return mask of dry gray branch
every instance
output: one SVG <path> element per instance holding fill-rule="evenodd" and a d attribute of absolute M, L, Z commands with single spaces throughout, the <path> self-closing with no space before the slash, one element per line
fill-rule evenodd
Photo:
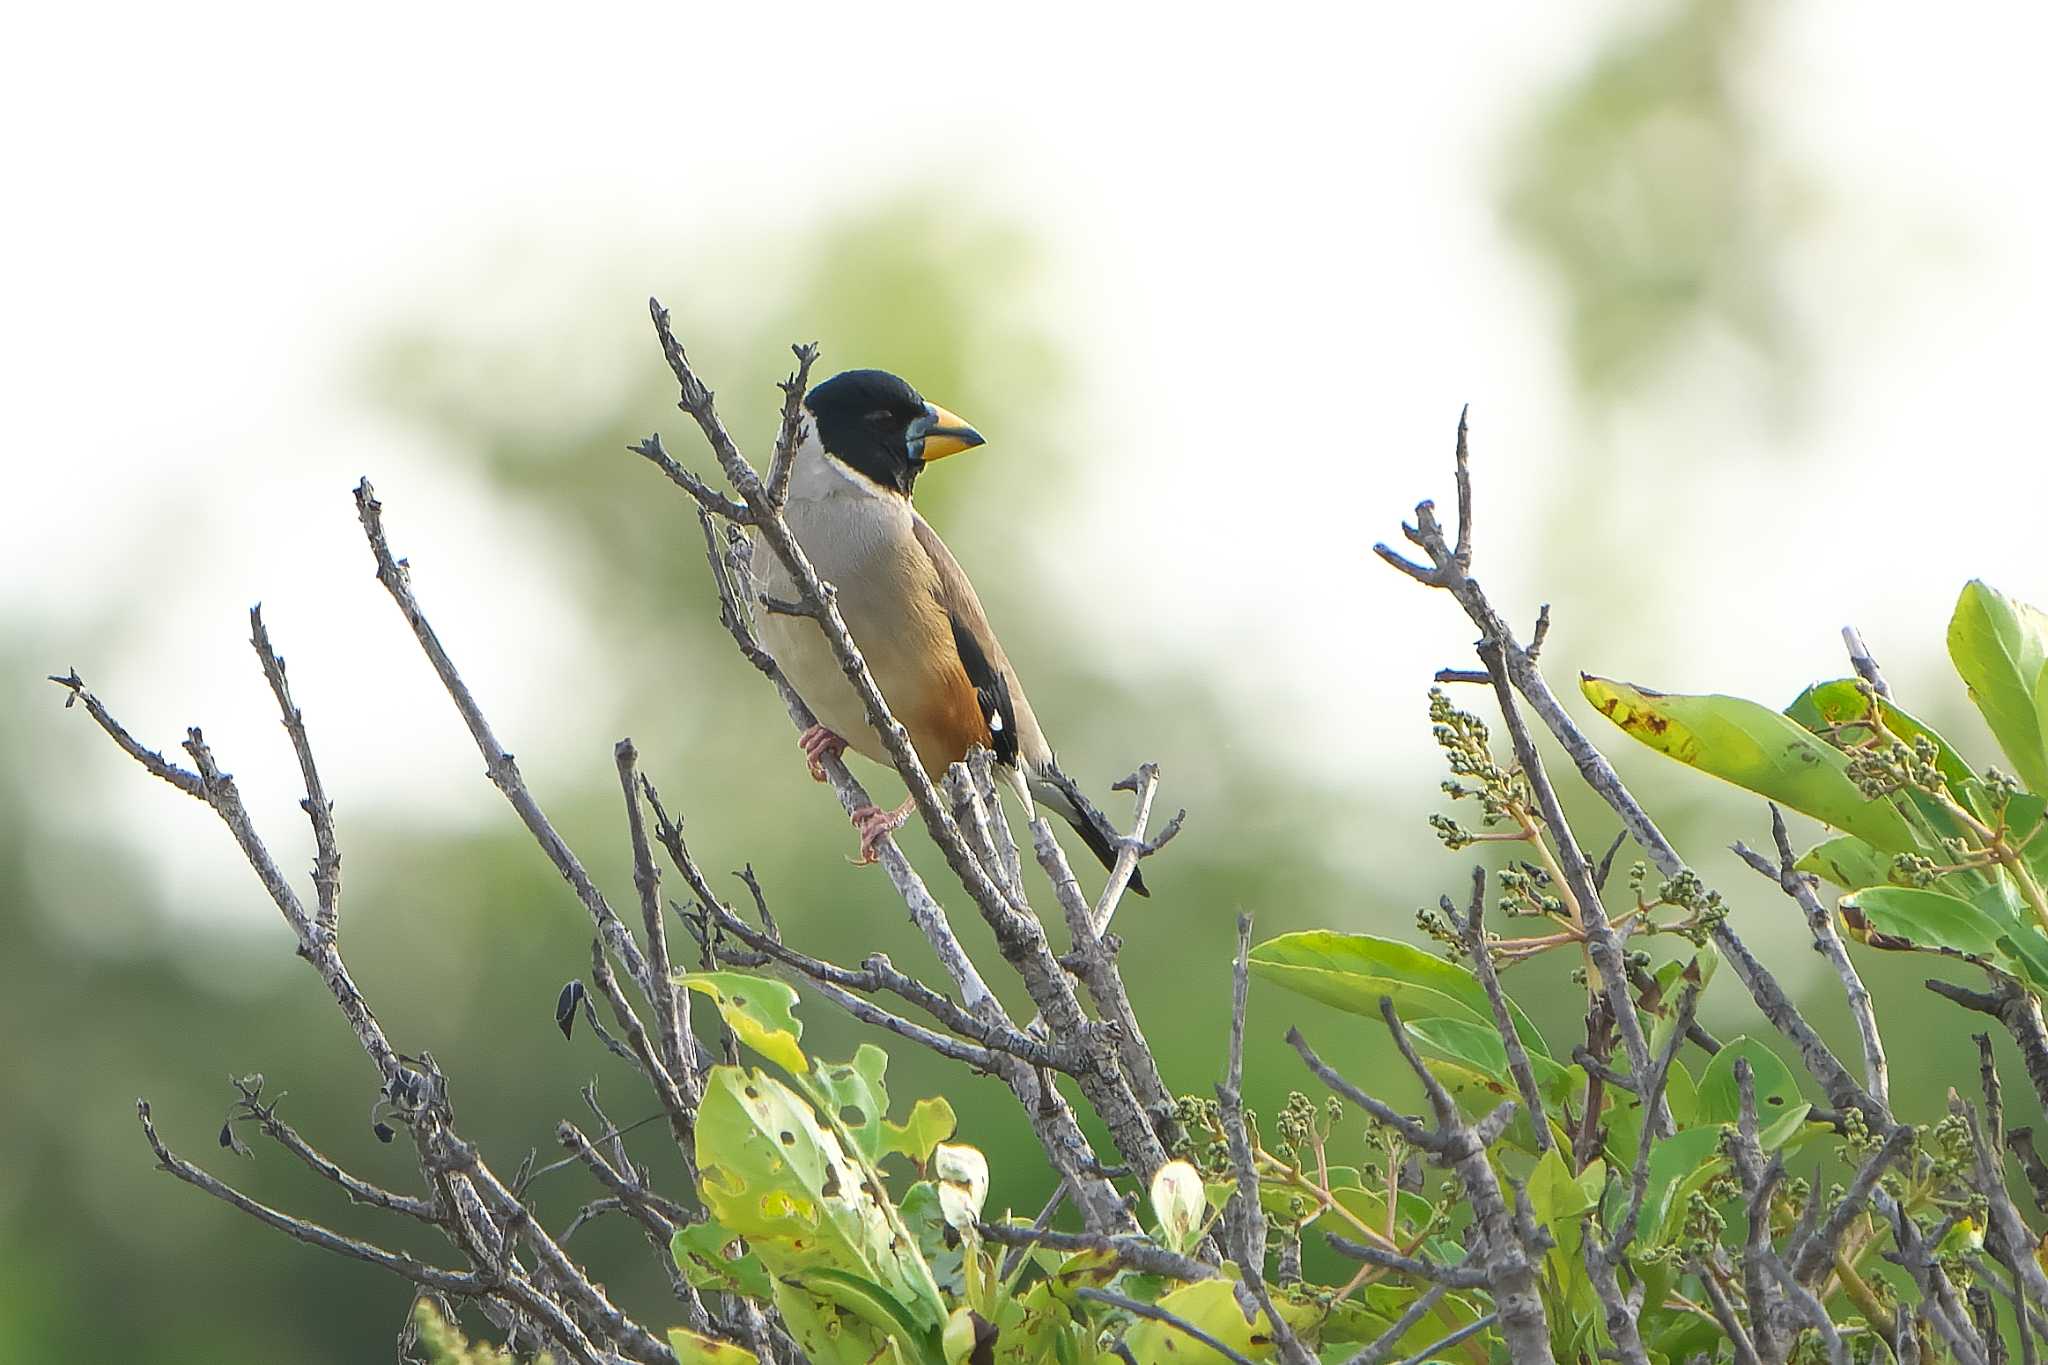
<path fill-rule="evenodd" d="M 1865 1082 L 1873 1100 L 1880 1106 L 1889 1107 L 1889 1070 L 1872 1000 L 1845 948 L 1831 913 L 1818 897 L 1815 879 L 1797 870 L 1797 860 L 1781 810 L 1774 804 L 1770 805 L 1774 843 L 1778 856 L 1776 863 L 1738 842 L 1732 848 L 1756 872 L 1778 883 L 1785 894 L 1801 907 L 1816 947 L 1837 975 L 1858 1031 L 1864 1057 Z"/>

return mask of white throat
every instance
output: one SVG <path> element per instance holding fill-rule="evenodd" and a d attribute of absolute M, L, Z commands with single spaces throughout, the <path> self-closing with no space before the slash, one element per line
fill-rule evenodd
<path fill-rule="evenodd" d="M 789 496 L 791 502 L 811 502 L 838 499 L 871 499 L 896 497 L 826 452 L 812 424 L 807 427 L 793 464 Z"/>

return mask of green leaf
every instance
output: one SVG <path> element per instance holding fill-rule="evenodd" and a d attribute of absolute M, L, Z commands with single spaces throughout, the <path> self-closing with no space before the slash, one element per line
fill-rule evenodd
<path fill-rule="evenodd" d="M 1380 998 L 1391 998 L 1403 1021 L 1431 1017 L 1461 1018 L 1492 1029 L 1491 1004 L 1475 975 L 1409 943 L 1370 935 L 1318 930 L 1284 934 L 1255 947 L 1250 954 L 1251 971 L 1292 990 L 1349 1012 L 1378 1018 Z M 1511 1000 L 1508 1007 L 1526 1049 L 1533 1054 L 1552 1055 L 1535 1026 Z"/>
<path fill-rule="evenodd" d="M 883 1151 L 906 1155 L 921 1168 L 927 1164 L 935 1147 L 952 1136 L 957 1128 L 956 1115 L 950 1103 L 943 1097 L 921 1099 L 914 1105 L 907 1121 L 902 1126 L 888 1121 L 884 1126 Z"/>
<path fill-rule="evenodd" d="M 798 1284 L 778 1279 L 775 1283 L 775 1305 L 786 1329 L 813 1365 L 899 1365 L 918 1358 L 915 1348 L 907 1351 L 895 1346 L 893 1339 L 851 1313 Z"/>
<path fill-rule="evenodd" d="M 1522 1151 L 1533 1153 L 1537 1150 L 1534 1127 L 1527 1106 L 1521 1103 L 1519 1091 L 1510 1080 L 1501 1080 L 1466 1064 L 1435 1057 L 1423 1057 L 1423 1065 L 1449 1092 L 1467 1117 L 1478 1118 L 1491 1111 L 1503 1100 L 1516 1101 L 1516 1111 L 1502 1135 L 1504 1141 Z"/>
<path fill-rule="evenodd" d="M 1954 666 L 2018 777 L 2034 793 L 2048 793 L 2048 750 L 2041 709 L 2043 668 L 2048 664 L 2048 616 L 1989 587 L 1978 579 L 1963 588 L 1947 631 L 1948 650 Z"/>
<path fill-rule="evenodd" d="M 1378 1229 L 1386 1228 L 1385 1189 L 1376 1183 L 1367 1185 L 1355 1169 L 1331 1167 L 1329 1190 L 1336 1203 L 1369 1226 Z M 1427 1199 L 1413 1190 L 1398 1191 L 1396 1210 L 1396 1234 L 1404 1241 L 1409 1240 L 1414 1232 L 1429 1223 L 1434 1213 L 1433 1207 Z M 1267 1185 L 1261 1184 L 1262 1206 L 1266 1203 Z"/>
<path fill-rule="evenodd" d="M 849 1312 L 895 1342 L 908 1354 L 934 1365 L 941 1365 L 940 1324 L 926 1325 L 918 1321 L 910 1307 L 871 1280 L 857 1274 L 830 1268 L 815 1268 L 798 1278 L 802 1287 Z"/>
<path fill-rule="evenodd" d="M 1873 732 L 1868 726 L 1858 727 L 1856 723 L 1869 720 L 1870 705 L 1860 680 L 1852 678 L 1812 684 L 1786 710 L 1786 716 L 1817 735 L 1826 729 L 1849 726 L 1840 738 L 1852 742 L 1868 739 Z M 1976 778 L 1967 762 L 1937 731 L 1896 706 L 1889 698 L 1878 698 L 1878 721 L 1892 734 L 1910 744 L 1923 735 L 1936 746 L 1938 768 L 1955 793 Z"/>
<path fill-rule="evenodd" d="M 1525 1188 L 1531 1207 L 1539 1223 L 1552 1228 L 1582 1215 L 1597 1205 L 1597 1193 L 1590 1195 L 1571 1171 L 1557 1147 L 1551 1147 L 1538 1161 L 1528 1176 Z"/>
<path fill-rule="evenodd" d="M 1842 835 L 1827 840 L 1811 848 L 1796 864 L 1797 870 L 1820 877 L 1845 891 L 1887 884 L 1891 876 L 1892 859 L 1854 836 Z"/>
<path fill-rule="evenodd" d="M 736 1256 L 730 1252 L 741 1241 L 736 1235 L 713 1220 L 682 1227 L 672 1238 L 671 1251 L 677 1265 L 689 1283 L 698 1288 L 737 1293 L 757 1299 L 768 1299 L 772 1291 L 771 1278 L 758 1257 L 751 1250 Z"/>
<path fill-rule="evenodd" d="M 1720 1154 L 1721 1125 L 1706 1125 L 1681 1130 L 1654 1145 L 1650 1153 L 1644 1205 L 1639 1228 L 1646 1241 L 1655 1245 L 1663 1240 L 1667 1222 L 1675 1209 L 1682 1207 L 1684 1199 L 1727 1165 L 1726 1158 Z"/>
<path fill-rule="evenodd" d="M 950 1230 L 945 1220 L 936 1185 L 928 1179 L 911 1184 L 899 1202 L 899 1211 L 943 1295 L 955 1299 L 965 1293 L 963 1243 Z M 1049 1258 L 1055 1253 L 1039 1252 Z"/>
<path fill-rule="evenodd" d="M 843 1271 L 871 1281 L 917 1316 L 920 1325 L 935 1329 L 945 1315 L 935 1283 L 916 1247 L 897 1233 L 884 1192 L 874 1188 L 859 1163 L 795 1090 L 761 1070 L 717 1065 L 708 1074 L 695 1137 L 701 1197 L 714 1220 L 743 1238 L 778 1281 L 822 1268 Z"/>
<path fill-rule="evenodd" d="M 2020 974 L 1999 942 L 2007 928 L 1971 903 L 1938 890 L 1895 886 L 1875 886 L 1856 891 L 1839 902 L 1843 920 L 1853 938 L 1871 947 L 1896 950 L 1907 949 L 1948 954 L 1999 965 L 2012 974 Z"/>
<path fill-rule="evenodd" d="M 697 1334 L 677 1327 L 668 1332 L 668 1343 L 682 1365 L 743 1365 L 759 1360 L 754 1353 L 737 1345 Z"/>
<path fill-rule="evenodd" d="M 1794 1105 L 1774 1122 L 1762 1128 L 1759 1133 L 1759 1144 L 1766 1153 L 1795 1146 L 1803 1146 L 1806 1136 L 1832 1136 L 1832 1128 L 1822 1124 L 1806 1124 L 1813 1105 L 1803 1101 Z"/>
<path fill-rule="evenodd" d="M 810 1064 L 799 1046 L 803 1025 L 794 1017 L 793 1008 L 799 997 L 795 989 L 782 981 L 735 972 L 723 971 L 678 974 L 678 983 L 712 998 L 726 1024 L 743 1043 L 793 1074 L 803 1074 Z"/>
<path fill-rule="evenodd" d="M 1674 1058 L 1667 1073 L 1665 1089 L 1666 1106 L 1675 1125 L 1684 1126 L 1695 1121 L 1698 1108 L 1698 1086 L 1682 1061 Z M 1641 1115 L 1638 1108 L 1638 1122 Z"/>
<path fill-rule="evenodd" d="M 1585 696 L 1618 727 L 1648 746 L 1693 767 L 1856 835 L 1885 852 L 1921 851 L 1922 843 L 1893 802 L 1868 800 L 1847 775 L 1844 755 L 1787 717 L 1757 703 L 1729 696 L 1665 694 L 1586 674 L 1581 685 Z"/>
<path fill-rule="evenodd" d="M 1711 1059 L 1700 1078 L 1694 1120 L 1698 1125 L 1735 1123 L 1740 1119 L 1740 1095 L 1735 1073 L 1735 1061 L 1747 1058 L 1752 1068 L 1757 1113 L 1760 1127 L 1769 1125 L 1803 1101 L 1795 1078 L 1783 1061 L 1763 1043 L 1745 1036 L 1729 1041 Z"/>
<path fill-rule="evenodd" d="M 1232 1281 L 1220 1277 L 1187 1284 L 1158 1298 L 1157 1305 L 1197 1326 L 1240 1353 L 1259 1359 L 1272 1355 L 1272 1328 L 1261 1310 L 1256 1323 L 1246 1318 L 1234 1295 Z M 1141 1319 L 1131 1326 L 1123 1339 L 1137 1360 L 1144 1362 L 1174 1362 L 1178 1365 L 1206 1365 L 1226 1358 L 1171 1326 L 1149 1319 Z M 1305 1331 L 1322 1315 L 1320 1310 L 1275 1295 L 1275 1306 L 1291 1324 Z"/>
<path fill-rule="evenodd" d="M 1520 1092 L 1508 1065 L 1506 1047 L 1497 1030 L 1490 1024 L 1482 1026 L 1465 1019 L 1451 1016 L 1423 1017 L 1408 1024 L 1411 1033 L 1422 1047 L 1483 1073 L 1516 1095 Z M 1562 1066 L 1544 1054 L 1529 1051 L 1530 1065 L 1542 1097 L 1550 1103 L 1561 1104 L 1584 1087 L 1583 1073 L 1572 1067 Z"/>

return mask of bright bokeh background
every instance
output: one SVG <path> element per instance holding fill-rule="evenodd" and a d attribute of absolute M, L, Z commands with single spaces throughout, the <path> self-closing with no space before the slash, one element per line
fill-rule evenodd
<path fill-rule="evenodd" d="M 144 1359 L 358 1360 L 386 1351 L 406 1304 L 395 1283 L 280 1240 L 151 1171 L 130 1107 L 148 1093 L 168 1139 L 271 1200 L 381 1236 L 273 1148 L 247 1163 L 211 1147 L 233 1073 L 263 1070 L 304 1132 L 366 1175 L 407 1181 L 405 1154 L 368 1134 L 369 1075 L 217 821 L 129 765 L 40 679 L 74 666 L 145 742 L 168 748 L 201 723 L 288 866 L 310 859 L 292 763 L 246 643 L 245 607 L 262 599 L 339 805 L 350 959 L 394 1037 L 449 1067 L 465 1130 L 511 1167 L 599 1075 L 620 1118 L 646 1107 L 611 1060 L 552 1031 L 552 990 L 586 965 L 583 915 L 515 824 L 369 568 L 348 489 L 370 474 L 432 617 L 538 792 L 617 897 L 629 893 L 610 744 L 630 733 L 712 867 L 759 867 L 786 929 L 822 953 L 926 962 L 882 878 L 846 869 L 844 818 L 805 778 L 776 704 L 715 631 L 690 507 L 622 446 L 653 429 L 702 469 L 643 312 L 659 293 L 740 435 L 760 450 L 791 340 L 820 339 L 827 366 L 891 366 L 990 434 L 990 448 L 934 472 L 919 497 L 975 576 L 1068 766 L 1096 788 L 1154 758 L 1191 823 L 1126 924 L 1128 974 L 1181 1090 L 1212 1082 L 1230 917 L 1406 934 L 1413 910 L 1463 878 L 1421 822 L 1437 780 L 1422 692 L 1472 637 L 1461 615 L 1371 559 L 1420 496 L 1446 497 L 1457 410 L 1472 402 L 1481 574 L 1519 621 L 1554 602 L 1550 666 L 1780 701 L 1842 667 L 1837 627 L 1857 622 L 1905 697 L 1981 757 L 1990 753 L 1940 651 L 1948 605 L 1967 576 L 2048 600 L 2037 531 L 2048 475 L 2031 406 L 2048 303 L 2039 161 L 2041 17 L 1987 4 L 1914 19 L 1858 6 L 1674 3 L 1148 14 L 1105 7 L 549 12 L 413 7 L 114 14 L 49 6 L 14 19 L 0 68 L 6 175 L 6 530 L 0 534 L 0 1265 L 0 1362 L 102 1356 L 114 1303 Z M 1616 740 L 1615 756 L 1830 1031 L 1843 1028 L 1787 906 L 1717 850 L 1765 834 L 1760 806 Z M 1933 1105 L 1968 1065 L 1964 1028 L 1916 987 L 1923 964 L 1871 961 L 1908 1092 Z M 1263 993 L 1255 999 L 1254 1102 L 1271 1111 L 1298 1077 L 1273 1041 L 1296 1018 L 1374 1078 L 1377 1053 L 1352 1021 Z M 1035 1204 L 1041 1179 L 993 1082 L 949 1083 L 997 1163 L 999 1196 Z M 598 1225 L 580 1245 L 625 1298 L 658 1319 L 662 1286 L 630 1232 Z M 1561 1030 L 1578 1008 L 1560 964 L 1540 964 L 1517 991 Z M 568 1172 L 536 1188 L 558 1226 L 589 1194 Z M 855 1035 L 813 1004 L 812 1033 L 828 1053 Z M 1716 991 L 1710 1025 L 1748 1028 L 1740 998 Z M 899 1098 L 942 1078 L 899 1055 Z"/>

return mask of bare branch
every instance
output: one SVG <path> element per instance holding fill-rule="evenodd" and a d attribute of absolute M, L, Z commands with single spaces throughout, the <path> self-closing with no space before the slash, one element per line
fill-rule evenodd
<path fill-rule="evenodd" d="M 1675 1023 L 1650 1073 L 1642 1095 L 1643 1121 L 1632 1171 L 1630 1198 L 1616 1231 L 1601 1253 L 1601 1259 L 1611 1271 L 1619 1267 L 1626 1249 L 1637 1234 L 1641 1210 L 1646 1197 L 1649 1161 L 1657 1126 L 1655 1098 L 1663 1094 L 1677 1052 L 1685 1037 L 1687 1025 L 1695 1013 L 1700 992 L 1698 983 L 1689 983 L 1680 996 Z"/>
<path fill-rule="evenodd" d="M 1897 1125 L 1890 1130 L 1877 1150 L 1859 1168 L 1842 1198 L 1833 1205 L 1826 1220 L 1804 1241 L 1791 1248 L 1790 1268 L 1794 1278 L 1802 1284 L 1812 1284 L 1832 1263 L 1835 1254 L 1851 1224 L 1864 1210 L 1885 1171 L 1910 1150 L 1914 1135 L 1910 1125 Z"/>
<path fill-rule="evenodd" d="M 1948 981 L 1933 979 L 1923 981 L 1926 988 L 1965 1007 L 1998 1019 L 2012 1037 L 2021 1054 L 2023 1065 L 2039 1101 L 2048 1107 L 2048 1021 L 2044 1021 L 2039 1002 L 2032 994 L 2008 978 L 1988 972 L 1994 989 L 1989 992 L 1977 992 Z"/>
<path fill-rule="evenodd" d="M 1314 1358 L 1276 1309 L 1264 1275 L 1267 1246 L 1267 1220 L 1260 1201 L 1260 1182 L 1242 1102 L 1243 1054 L 1248 994 L 1248 961 L 1253 920 L 1249 914 L 1240 912 L 1237 921 L 1237 946 L 1233 966 L 1232 1011 L 1225 1079 L 1215 1088 L 1236 1182 L 1225 1213 L 1226 1245 L 1254 1299 L 1271 1321 L 1280 1359 L 1288 1365 L 1310 1365 Z M 1149 810 L 1149 796 L 1158 779 L 1154 768 L 1141 794 L 1139 834 Z"/>
<path fill-rule="evenodd" d="M 243 1112 L 256 1122 L 263 1132 L 307 1166 L 343 1190 L 352 1203 L 389 1210 L 439 1227 L 443 1216 L 430 1201 L 386 1190 L 351 1174 L 313 1147 L 294 1129 L 277 1116 L 275 1103 L 265 1104 L 245 1092 Z"/>
<path fill-rule="evenodd" d="M 1490 1282 L 1487 1272 L 1471 1264 L 1443 1265 L 1394 1252 L 1370 1243 L 1362 1243 L 1335 1233 L 1327 1233 L 1324 1240 L 1335 1250 L 1345 1256 L 1372 1266 L 1389 1270 L 1449 1288 L 1469 1289 L 1487 1287 Z"/>
<path fill-rule="evenodd" d="M 342 960 L 333 934 L 311 918 L 255 829 L 231 776 L 220 770 L 199 729 L 189 728 L 185 748 L 194 761 L 196 772 L 179 768 L 138 743 L 83 685 L 75 672 L 56 680 L 72 690 L 69 702 L 82 701 L 93 720 L 145 769 L 212 808 L 228 828 L 251 867 L 294 934 L 299 954 L 319 973 L 369 1059 L 377 1067 L 388 1094 L 395 1094 L 406 1085 L 409 1074 Z"/>
<path fill-rule="evenodd" d="M 778 508 L 786 501 L 797 449 L 802 440 L 804 424 L 803 402 L 808 385 L 809 373 L 820 352 L 817 343 L 792 345 L 798 368 L 781 384 L 785 397 L 781 422 L 773 451 L 767 489 L 768 501 Z"/>
<path fill-rule="evenodd" d="M 159 1139 L 147 1100 L 137 1100 L 137 1111 L 145 1136 L 161 1168 L 218 1199 L 302 1242 L 383 1268 L 418 1284 L 448 1294 L 472 1296 L 490 1292 L 495 1287 L 472 1274 L 452 1271 L 422 1263 L 402 1253 L 388 1251 L 270 1208 L 247 1196 L 176 1155 Z"/>
<path fill-rule="evenodd" d="M 1593 871 L 1573 833 L 1524 720 L 1510 684 L 1505 642 L 1491 638 L 1481 641 L 1476 649 L 1491 678 L 1520 769 L 1530 786 L 1557 851 L 1560 869 L 1578 906 L 1588 953 L 1633 1072 L 1643 1074 L 1650 1068 L 1649 1048 L 1628 992 L 1627 955 L 1619 935 L 1611 927 Z M 1468 495 L 1460 439 L 1461 502 Z"/>
<path fill-rule="evenodd" d="M 1311 1072 L 1330 1089 L 1366 1111 L 1374 1120 L 1391 1129 L 1412 1145 L 1427 1151 L 1437 1151 L 1444 1145 L 1439 1135 L 1411 1117 L 1400 1114 L 1353 1084 L 1321 1060 L 1297 1029 L 1290 1028 L 1286 1039 L 1295 1049 Z"/>
<path fill-rule="evenodd" d="M 297 756 L 306 793 L 302 806 L 309 818 L 316 842 L 316 862 L 313 876 L 318 904 L 317 921 L 330 935 L 337 932 L 341 871 L 341 858 L 333 821 L 333 807 L 321 782 L 301 712 L 289 693 L 284 660 L 273 648 L 258 604 L 250 609 L 251 641 L 282 715 L 282 721 Z"/>
<path fill-rule="evenodd" d="M 665 917 L 660 890 L 660 874 L 649 843 L 642 808 L 636 749 L 630 739 L 621 739 L 615 747 L 615 758 L 626 808 L 634 868 L 635 887 L 640 900 L 648 958 L 647 992 L 653 1005 L 660 1036 L 661 1059 L 686 1107 L 692 1112 L 691 1127 L 694 1132 L 694 1109 L 701 1096 L 701 1083 L 697 1074 L 696 1049 L 687 1004 L 680 999 L 668 948 Z M 693 1148 L 686 1145 L 684 1151 L 687 1160 Z"/>
<path fill-rule="evenodd" d="M 591 946 L 593 980 L 610 1005 L 642 1072 L 649 1080 L 668 1117 L 671 1131 L 679 1147 L 687 1154 L 694 1151 L 695 1113 L 690 1101 L 683 1095 L 614 975 L 600 940 L 593 939 Z"/>
<path fill-rule="evenodd" d="M 393 556 L 382 524 L 382 508 L 366 478 L 354 489 L 359 516 L 377 567 L 377 575 L 412 630 L 482 754 L 489 775 L 589 913 L 605 943 L 650 1000 L 657 992 L 647 964 L 629 931 L 532 796 L 511 754 L 501 746 L 470 690 L 420 608 L 410 584 L 408 563 Z"/>
<path fill-rule="evenodd" d="M 1550 1150 L 1555 1145 L 1530 1058 L 1521 1040 L 1487 946 L 1484 919 L 1486 871 L 1483 865 L 1475 865 L 1472 878 L 1473 884 L 1467 912 L 1461 917 L 1447 895 L 1440 904 L 1452 926 L 1463 935 L 1474 970 L 1489 1000 L 1496 1029 L 1503 1042 L 1507 1059 L 1530 1120 L 1539 1154 Z"/>
<path fill-rule="evenodd" d="M 1871 998 L 1845 948 L 1832 915 L 1816 893 L 1814 879 L 1796 869 L 1797 860 L 1781 810 L 1774 804 L 1770 805 L 1774 842 L 1779 856 L 1776 864 L 1737 841 L 1733 851 L 1758 873 L 1778 883 L 1782 890 L 1799 905 L 1805 916 L 1817 950 L 1827 959 L 1842 985 L 1862 1045 L 1866 1084 L 1876 1104 L 1889 1108 L 1888 1065 Z"/>
<path fill-rule="evenodd" d="M 166 760 L 160 752 L 146 748 L 127 731 L 86 687 L 74 668 L 66 675 L 50 675 L 48 680 L 67 688 L 66 709 L 82 701 L 88 714 L 116 743 L 120 748 L 149 772 L 189 796 L 204 799 L 202 783 L 199 776 Z"/>
<path fill-rule="evenodd" d="M 2006 1144 L 2020 1164 L 2037 1208 L 2048 1213 L 2048 1166 L 2035 1144 L 2032 1127 L 2009 1128 L 2006 1133 Z"/>

